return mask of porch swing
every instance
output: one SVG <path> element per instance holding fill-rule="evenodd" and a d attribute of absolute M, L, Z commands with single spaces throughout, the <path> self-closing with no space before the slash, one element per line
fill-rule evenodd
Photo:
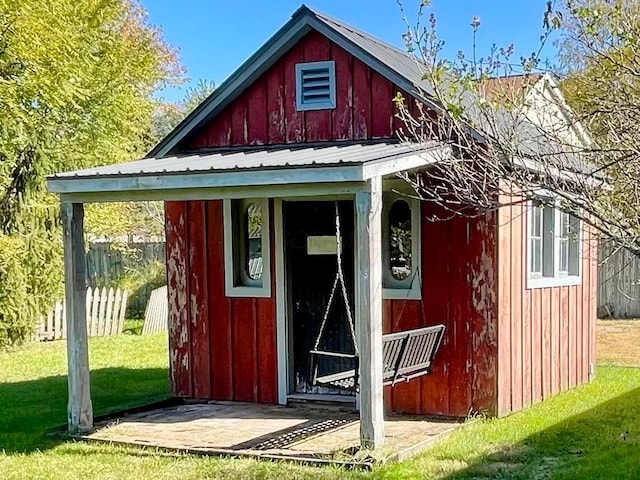
<path fill-rule="evenodd" d="M 341 234 L 341 227 L 338 201 L 335 205 L 336 239 L 336 275 L 314 346 L 310 351 L 311 385 L 357 391 L 359 384 L 359 353 L 355 330 L 355 325 L 349 303 L 342 265 Z M 432 362 L 442 342 L 445 326 L 441 325 L 425 327 L 382 335 L 383 359 L 383 386 L 394 386 L 399 383 L 404 383 L 430 373 Z M 340 288 L 353 347 L 354 353 L 332 351 L 320 349 L 320 344 L 338 288 Z M 328 373 L 319 374 L 319 362 L 323 358 L 352 360 L 355 368 L 343 369 Z"/>

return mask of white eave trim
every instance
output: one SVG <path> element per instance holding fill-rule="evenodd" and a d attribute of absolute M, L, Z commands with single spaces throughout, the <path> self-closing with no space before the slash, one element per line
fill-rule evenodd
<path fill-rule="evenodd" d="M 201 188 L 223 188 L 307 183 L 318 183 L 359 182 L 363 181 L 363 165 L 355 164 L 347 166 L 288 169 L 253 170 L 250 169 L 221 172 L 184 172 L 172 174 L 125 174 L 117 176 L 71 177 L 54 177 L 48 179 L 48 188 L 50 192 L 60 194 L 137 191 L 154 190 L 177 190 Z"/>
<path fill-rule="evenodd" d="M 409 170 L 428 167 L 450 153 L 449 147 L 424 148 L 409 153 L 366 162 L 326 166 L 306 166 L 298 168 L 250 169 L 238 169 L 231 171 L 210 171 L 202 172 L 190 171 L 156 174 L 146 173 L 134 174 L 49 177 L 48 182 L 48 191 L 64 196 L 84 196 L 94 201 L 107 201 L 128 195 L 137 199 L 142 192 L 159 194 L 163 192 L 182 192 L 199 189 L 242 189 L 271 186 L 280 188 L 293 185 L 344 184 L 362 183 L 372 178 L 386 176 Z"/>

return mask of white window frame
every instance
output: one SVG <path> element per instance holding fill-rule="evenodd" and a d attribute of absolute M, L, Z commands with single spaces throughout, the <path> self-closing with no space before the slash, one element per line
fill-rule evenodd
<path fill-rule="evenodd" d="M 542 229 L 542 272 L 532 272 L 532 266 L 533 256 L 531 246 L 533 208 L 537 208 L 532 200 L 527 204 L 525 248 L 526 252 L 526 273 L 527 289 L 568 286 L 582 284 L 582 265 L 583 261 L 582 248 L 583 239 L 582 222 L 574 216 L 569 215 L 569 222 L 577 226 L 577 238 L 574 240 L 568 239 L 569 259 L 569 271 L 560 272 L 560 250 L 561 240 L 560 233 L 561 216 L 565 214 L 562 210 L 558 208 L 558 203 L 547 198 L 543 199 Z M 550 222 L 552 226 L 552 231 L 548 227 Z"/>
<path fill-rule="evenodd" d="M 296 107 L 297 111 L 306 111 L 336 109 L 336 84 L 335 61 L 321 61 L 315 62 L 300 63 L 295 65 L 296 87 Z M 329 100 L 325 102 L 313 103 L 304 103 L 302 95 L 302 80 L 303 74 L 306 70 L 317 69 L 322 69 L 327 67 L 329 75 Z"/>
<path fill-rule="evenodd" d="M 271 283 L 270 224 L 269 200 L 265 199 L 255 199 L 237 200 L 227 199 L 223 200 L 224 255 L 225 283 L 225 292 L 227 297 L 271 298 Z M 249 204 L 255 204 L 260 206 L 263 217 L 261 241 L 263 269 L 260 285 L 236 285 L 237 269 L 244 269 L 244 265 L 238 265 L 238 257 L 233 249 L 239 247 L 233 243 L 234 229 L 239 228 L 234 224 L 235 220 L 232 205 L 234 201 L 240 202 L 240 208 L 244 211 L 245 206 Z"/>
<path fill-rule="evenodd" d="M 399 300 L 418 300 L 422 299 L 421 284 L 422 265 L 421 260 L 421 233 L 422 229 L 421 220 L 421 202 L 417 199 L 399 193 L 384 191 L 383 196 L 382 229 L 382 256 L 383 298 Z M 398 200 L 403 200 L 407 202 L 411 210 L 412 250 L 410 283 L 394 279 L 389 269 L 390 256 L 389 243 L 389 213 L 393 203 Z"/>

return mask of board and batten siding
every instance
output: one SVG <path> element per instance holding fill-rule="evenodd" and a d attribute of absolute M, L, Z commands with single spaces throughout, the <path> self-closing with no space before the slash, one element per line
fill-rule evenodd
<path fill-rule="evenodd" d="M 597 244 L 590 230 L 583 231 L 582 256 L 582 284 L 572 286 L 526 289 L 526 254 L 528 246 L 526 239 L 528 215 L 526 206 L 518 203 L 500 208 L 498 216 L 498 345 L 499 384 L 498 389 L 498 415 L 505 415 L 513 411 L 518 411 L 560 392 L 589 381 L 591 364 L 595 363 L 595 344 L 594 331 L 597 303 Z"/>
<path fill-rule="evenodd" d="M 169 278 L 171 371 L 174 394 L 187 397 L 276 403 L 277 397 L 275 274 L 272 270 L 272 299 L 228 298 L 224 294 L 222 216 L 220 202 L 167 202 L 167 273 Z M 494 218 L 473 219 L 460 217 L 446 222 L 422 221 L 422 300 L 385 300 L 384 305 L 384 333 L 442 323 L 447 327 L 442 348 L 435 360 L 432 374 L 385 390 L 385 402 L 388 412 L 465 416 L 472 410 L 497 413 L 497 374 L 496 231 Z M 317 32 L 307 35 L 205 127 L 185 141 L 181 148 L 188 150 L 239 145 L 262 145 L 307 142 L 393 138 L 400 126 L 392 99 L 398 92 L 409 97 L 380 75 Z M 337 107 L 331 110 L 297 112 L 295 108 L 295 64 L 300 62 L 334 60 L 336 64 Z M 433 213 L 425 205 L 422 216 Z"/>
<path fill-rule="evenodd" d="M 272 271 L 272 299 L 230 298 L 225 297 L 222 217 L 221 202 L 166 202 L 167 270 L 169 289 L 170 359 L 173 394 L 186 397 L 277 403 L 276 323 L 275 300 L 275 271 Z M 394 115 L 393 98 L 399 90 L 390 82 L 319 33 L 312 30 L 209 124 L 186 140 L 180 148 L 184 150 L 242 145 L 263 145 L 307 142 L 393 138 L 401 123 Z M 336 109 L 298 112 L 295 106 L 295 63 L 334 60 L 336 64 Z"/>
<path fill-rule="evenodd" d="M 190 201 L 186 202 L 166 202 L 167 272 L 169 291 L 169 321 L 170 371 L 172 391 L 177 396 L 201 399 L 229 400 L 277 404 L 277 376 L 275 286 L 272 285 L 272 298 L 228 298 L 225 293 L 222 201 Z M 276 277 L 272 272 L 272 283 Z M 275 264 L 273 257 L 270 265 Z"/>
<path fill-rule="evenodd" d="M 395 117 L 395 106 L 392 99 L 400 90 L 389 81 L 318 32 L 312 31 L 304 37 L 207 126 L 187 141 L 185 148 L 190 150 L 207 147 L 250 145 L 273 145 L 291 143 L 350 140 L 364 140 L 395 137 L 394 132 L 401 127 L 401 121 Z M 295 64 L 303 62 L 326 61 L 335 60 L 336 84 L 336 109 L 297 112 L 296 108 L 295 81 Z"/>
<path fill-rule="evenodd" d="M 425 203 L 422 208 L 422 301 L 386 300 L 384 311 L 384 329 L 386 333 L 443 323 L 446 327 L 443 343 L 434 361 L 432 373 L 407 383 L 385 388 L 385 404 L 388 412 L 464 417 L 473 411 L 497 414 L 497 315 L 496 292 L 497 285 L 496 268 L 496 227 L 494 216 L 471 218 L 455 217 L 450 220 L 433 222 L 427 219 L 436 214 L 435 207 Z"/>

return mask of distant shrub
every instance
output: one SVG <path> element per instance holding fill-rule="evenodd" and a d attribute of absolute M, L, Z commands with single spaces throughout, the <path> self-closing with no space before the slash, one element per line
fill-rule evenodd
<path fill-rule="evenodd" d="M 129 293 L 126 316 L 129 319 L 143 319 L 147 302 L 151 291 L 166 284 L 165 264 L 155 261 L 139 269 L 133 270 L 124 275 L 116 284 L 122 289 L 126 289 Z"/>

